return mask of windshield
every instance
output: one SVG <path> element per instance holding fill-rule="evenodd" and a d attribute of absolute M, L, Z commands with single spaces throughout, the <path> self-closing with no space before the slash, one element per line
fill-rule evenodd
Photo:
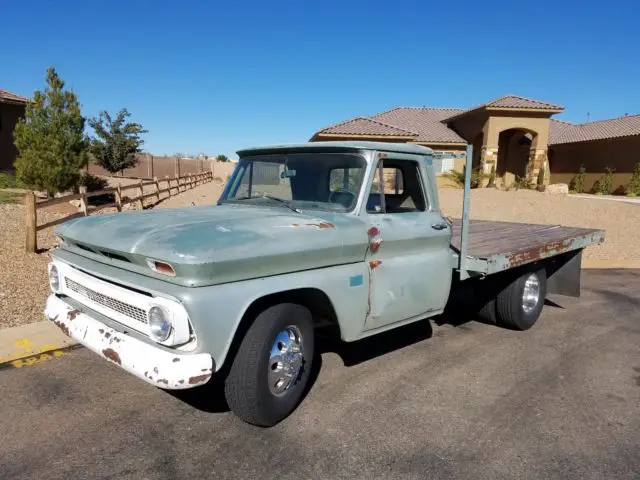
<path fill-rule="evenodd" d="M 297 210 L 312 209 L 342 212 L 350 211 L 354 209 L 366 169 L 366 162 L 360 155 L 344 153 L 297 153 L 292 154 L 257 155 L 241 158 L 237 167 L 220 199 L 219 203 L 236 203 L 280 206 Z"/>

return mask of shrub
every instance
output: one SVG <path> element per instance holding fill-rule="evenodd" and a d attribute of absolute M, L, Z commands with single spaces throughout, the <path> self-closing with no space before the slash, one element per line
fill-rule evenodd
<path fill-rule="evenodd" d="M 465 177 L 466 173 L 466 165 L 461 172 L 454 170 L 444 173 L 443 176 L 451 180 L 459 186 L 464 187 Z M 486 176 L 481 170 L 481 166 L 472 169 L 470 186 L 473 188 L 477 188 Z"/>
<path fill-rule="evenodd" d="M 628 196 L 635 196 L 640 195 L 640 162 L 635 164 L 632 175 L 631 181 L 627 186 L 625 190 Z"/>
<path fill-rule="evenodd" d="M 537 185 L 540 186 L 544 185 L 544 181 L 545 171 L 544 167 L 541 167 L 539 170 L 537 180 Z"/>
<path fill-rule="evenodd" d="M 514 188 L 517 190 L 524 189 L 530 189 L 532 188 L 530 183 L 526 176 L 522 177 L 516 175 L 515 180 L 515 181 L 512 186 Z"/>
<path fill-rule="evenodd" d="M 577 193 L 584 193 L 585 189 L 584 185 L 586 176 L 586 168 L 582 164 L 577 173 L 570 182 L 569 189 Z"/>
<path fill-rule="evenodd" d="M 0 172 L 0 188 L 26 188 L 26 185 L 18 178 L 12 174 Z"/>
<path fill-rule="evenodd" d="M 611 167 L 605 167 L 605 172 L 601 178 L 596 182 L 593 189 L 596 194 L 604 195 L 608 195 L 612 194 L 613 190 L 613 174 L 615 171 L 615 169 Z"/>
<path fill-rule="evenodd" d="M 443 177 L 447 178 L 454 182 L 457 186 L 463 187 L 465 178 L 464 167 L 462 172 L 461 172 L 454 170 L 452 170 L 448 172 L 443 173 Z"/>
<path fill-rule="evenodd" d="M 495 187 L 496 171 L 496 167 L 495 163 L 493 163 L 491 169 L 491 173 L 490 173 L 487 187 Z"/>
<path fill-rule="evenodd" d="M 88 173 L 84 173 L 80 176 L 78 185 L 86 187 L 88 192 L 92 192 L 106 189 L 108 186 L 108 181 L 104 179 L 94 175 Z"/>

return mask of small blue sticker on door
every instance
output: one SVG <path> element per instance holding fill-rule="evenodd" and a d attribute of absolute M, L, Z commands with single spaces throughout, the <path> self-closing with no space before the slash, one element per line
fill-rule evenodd
<path fill-rule="evenodd" d="M 354 287 L 361 286 L 363 283 L 363 276 L 364 275 L 360 274 L 358 275 L 354 275 L 350 277 L 349 281 L 349 285 L 350 287 Z"/>

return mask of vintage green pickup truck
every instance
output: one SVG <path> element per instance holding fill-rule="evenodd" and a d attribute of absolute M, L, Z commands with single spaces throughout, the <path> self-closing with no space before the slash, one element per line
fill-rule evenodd
<path fill-rule="evenodd" d="M 526 330 L 538 320 L 547 292 L 579 296 L 581 249 L 604 240 L 603 230 L 468 220 L 469 179 L 467 175 L 462 221 L 446 219 L 440 209 L 431 149 L 416 145 L 367 142 L 323 142 L 239 150 L 240 161 L 216 205 L 91 216 L 65 222 L 56 231 L 59 242 L 48 269 L 52 293 L 46 303 L 45 316 L 83 345 L 145 381 L 162 389 L 184 389 L 203 385 L 213 376 L 220 377 L 228 405 L 240 418 L 255 425 L 272 426 L 290 414 L 301 400 L 314 360 L 314 336 L 321 327 L 348 343 L 406 324 L 442 314 L 448 304 L 463 304 L 485 319 L 513 329 Z"/>

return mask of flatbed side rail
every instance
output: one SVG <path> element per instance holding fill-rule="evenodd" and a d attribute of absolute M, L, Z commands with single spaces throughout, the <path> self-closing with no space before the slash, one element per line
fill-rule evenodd
<path fill-rule="evenodd" d="M 592 230 L 587 233 L 576 235 L 569 235 L 550 242 L 534 245 L 530 248 L 495 254 L 486 259 L 486 273 L 490 274 L 510 269 L 572 251 L 579 250 L 591 245 L 602 243 L 604 239 L 605 232 L 601 230 Z"/>

